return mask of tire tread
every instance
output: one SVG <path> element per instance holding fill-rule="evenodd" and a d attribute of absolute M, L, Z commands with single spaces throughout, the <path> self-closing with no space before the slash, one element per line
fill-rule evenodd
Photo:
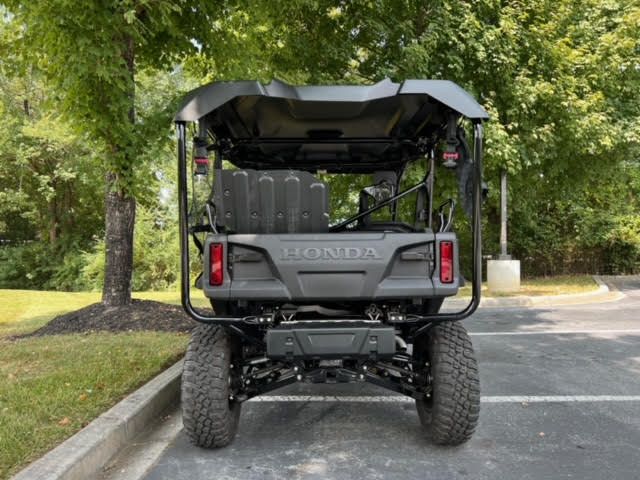
<path fill-rule="evenodd" d="M 204 448 L 218 448 L 228 445 L 234 438 L 237 430 L 241 404 L 229 402 L 229 386 L 232 346 L 232 339 L 223 327 L 208 325 L 201 325 L 194 329 L 185 357 L 181 389 L 183 422 L 185 431 L 191 443 Z"/>
<path fill-rule="evenodd" d="M 421 422 L 425 428 L 429 430 L 434 443 L 441 445 L 459 445 L 470 439 L 474 432 L 478 422 L 480 409 L 480 387 L 477 363 L 470 338 L 465 328 L 458 322 L 448 322 L 434 326 L 429 335 L 427 352 L 430 360 L 433 381 L 432 401 L 417 400 L 416 405 Z"/>

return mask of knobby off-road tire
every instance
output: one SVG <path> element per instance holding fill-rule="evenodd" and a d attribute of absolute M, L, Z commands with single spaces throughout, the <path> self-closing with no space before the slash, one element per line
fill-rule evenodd
<path fill-rule="evenodd" d="M 216 448 L 228 445 L 233 439 L 236 433 L 242 404 L 230 399 L 231 390 L 230 381 L 232 355 L 234 351 L 234 340 L 222 326 L 202 325 L 194 329 L 185 357 L 181 388 L 183 421 L 185 432 L 192 443 L 203 448 Z"/>
<path fill-rule="evenodd" d="M 428 337 L 423 339 L 422 358 L 430 363 L 432 384 L 431 398 L 415 401 L 420 420 L 423 426 L 430 434 L 432 441 L 439 445 L 459 445 L 470 439 L 478 422 L 480 407 L 480 388 L 477 364 L 469 335 L 463 326 L 457 322 L 447 322 L 436 326 L 429 332 Z"/>

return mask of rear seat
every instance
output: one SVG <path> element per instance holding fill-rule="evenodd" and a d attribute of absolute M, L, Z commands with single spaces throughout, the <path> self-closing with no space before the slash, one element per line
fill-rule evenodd
<path fill-rule="evenodd" d="M 217 224 L 226 228 L 227 232 L 264 234 L 273 233 L 320 233 L 329 231 L 329 203 L 328 186 L 306 171 L 278 170 L 259 171 L 248 169 L 241 170 L 222 170 L 221 181 L 217 181 L 213 199 L 216 208 Z"/>

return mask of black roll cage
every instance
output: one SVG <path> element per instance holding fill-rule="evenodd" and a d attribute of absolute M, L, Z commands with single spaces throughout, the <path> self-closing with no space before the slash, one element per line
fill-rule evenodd
<path fill-rule="evenodd" d="M 263 345 L 262 341 L 244 332 L 240 327 L 255 324 L 256 316 L 241 317 L 222 315 L 205 315 L 192 306 L 190 295 L 190 271 L 188 205 L 187 160 L 186 121 L 177 121 L 176 126 L 178 149 L 178 179 L 179 225 L 181 261 L 181 302 L 184 309 L 190 317 L 201 323 L 223 325 L 252 343 Z M 483 128 L 481 120 L 473 119 L 474 140 L 473 169 L 473 206 L 471 227 L 472 231 L 472 297 L 468 305 L 458 312 L 421 315 L 407 315 L 407 323 L 418 328 L 413 332 L 414 339 L 428 331 L 431 326 L 441 322 L 462 320 L 468 317 L 478 308 L 481 297 L 482 264 L 481 231 L 482 180 L 483 164 Z M 423 187 L 425 183 L 433 180 L 430 174 L 423 182 L 397 194 L 372 208 L 332 227 L 334 229 L 343 226 L 371 213 L 379 208 L 392 204 L 401 198 Z M 388 142 L 388 140 L 374 139 L 333 139 L 330 143 L 362 142 L 367 141 Z M 319 139 L 295 139 L 296 143 L 318 143 Z M 279 139 L 273 143 L 283 143 L 283 139 Z M 216 151 L 216 162 L 220 153 Z"/>

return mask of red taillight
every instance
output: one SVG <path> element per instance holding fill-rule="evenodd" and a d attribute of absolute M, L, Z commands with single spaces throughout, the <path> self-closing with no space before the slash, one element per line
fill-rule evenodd
<path fill-rule="evenodd" d="M 195 167 L 194 174 L 198 175 L 205 176 L 208 174 L 209 162 L 208 158 L 204 157 L 198 157 L 194 158 Z"/>
<path fill-rule="evenodd" d="M 209 257 L 210 263 L 209 282 L 211 286 L 220 286 L 223 282 L 223 272 L 224 266 L 223 257 L 224 251 L 223 244 L 219 243 L 212 243 L 210 246 Z"/>
<path fill-rule="evenodd" d="M 443 241 L 439 243 L 440 247 L 440 281 L 443 283 L 452 283 L 454 274 L 453 269 L 453 242 L 449 241 Z"/>

